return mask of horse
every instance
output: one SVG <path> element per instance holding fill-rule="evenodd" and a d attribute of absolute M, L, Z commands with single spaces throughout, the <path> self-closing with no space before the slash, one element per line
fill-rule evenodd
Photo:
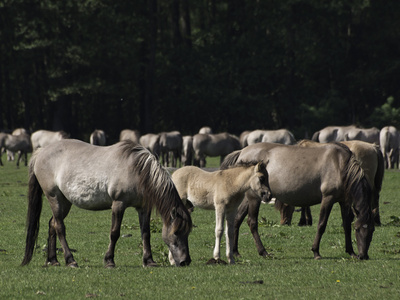
<path fill-rule="evenodd" d="M 348 130 L 345 134 L 344 140 L 346 141 L 357 140 L 366 142 L 370 143 L 374 143 L 379 146 L 380 140 L 380 131 L 377 127 L 373 127 L 371 128 L 366 128 L 368 129 L 360 128 L 352 128 Z"/>
<path fill-rule="evenodd" d="M 125 129 L 120 132 L 119 141 L 122 141 L 126 139 L 130 140 L 136 143 L 139 143 L 140 141 L 140 132 L 137 130 Z"/>
<path fill-rule="evenodd" d="M 197 134 L 193 136 L 193 147 L 195 155 L 194 162 L 195 166 L 206 167 L 206 156 L 212 156 L 210 157 L 220 156 L 220 162 L 222 162 L 225 156 L 232 152 L 241 148 L 239 139 L 235 136 L 226 132 L 216 134 Z"/>
<path fill-rule="evenodd" d="M 150 219 L 152 210 L 155 206 L 163 221 L 162 237 L 171 252 L 175 265 L 180 266 L 189 265 L 191 261 L 188 243 L 188 236 L 192 227 L 192 222 L 190 214 L 182 202 L 169 174 L 159 163 L 156 157 L 141 145 L 126 140 L 110 146 L 100 147 L 76 140 L 63 140 L 35 151 L 30 161 L 29 170 L 29 187 L 26 242 L 25 253 L 22 265 L 26 265 L 31 261 L 36 239 L 38 235 L 43 192 L 48 199 L 52 212 L 52 216 L 49 223 L 48 247 L 46 265 L 59 265 L 56 254 L 56 234 L 61 242 L 66 265 L 72 267 L 78 266 L 72 254 L 65 237 L 65 229 L 64 220 L 73 204 L 80 208 L 88 210 L 112 210 L 112 221 L 109 246 L 104 258 L 105 265 L 108 269 L 115 267 L 114 256 L 115 247 L 120 235 L 121 224 L 126 207 L 135 207 L 138 213 L 143 245 L 143 266 L 157 266 L 152 257 L 150 242 Z"/>
<path fill-rule="evenodd" d="M 32 147 L 29 134 L 23 133 L 19 135 L 15 135 L 3 133 L 0 133 L 0 149 L 4 149 L 11 152 L 17 152 L 19 153 L 16 165 L 18 168 L 22 156 L 24 156 L 25 162 L 25 166 L 27 166 L 28 159 L 27 158 L 27 153 L 33 152 L 32 151 Z M 0 152 L 0 165 L 3 166 L 2 159 L 1 161 L 2 152 Z"/>
<path fill-rule="evenodd" d="M 258 143 L 234 152 L 227 156 L 220 169 L 222 169 L 234 164 L 251 160 L 268 161 L 267 169 L 272 196 L 282 202 L 292 206 L 310 206 L 321 203 L 319 220 L 316 235 L 312 247 L 314 259 L 321 259 L 319 250 L 321 238 L 326 228 L 328 218 L 334 203 L 338 202 L 340 204 L 345 236 L 345 248 L 347 253 L 360 259 L 369 259 L 368 252 L 374 230 L 374 225 L 371 208 L 371 188 L 361 167 L 348 147 L 342 144 L 334 144 L 324 147 L 315 147 L 307 148 L 295 146 L 265 143 Z M 238 239 L 238 230 L 245 216 L 249 213 L 248 222 L 259 253 L 264 256 L 268 255 L 259 237 L 257 221 L 260 204 L 260 198 L 248 191 L 244 200 L 238 208 L 238 213 L 235 219 L 235 235 L 234 248 L 235 254 L 240 255 L 237 249 Z M 359 254 L 355 254 L 351 241 L 351 224 L 355 213 L 357 220 L 355 224 L 355 232 Z"/>
<path fill-rule="evenodd" d="M 160 139 L 160 135 L 158 134 L 149 133 L 140 137 L 139 142 L 142 145 L 155 155 L 158 158 L 160 155 L 160 142 L 159 144 Z"/>
<path fill-rule="evenodd" d="M 383 156 L 377 145 L 357 140 L 352 141 L 346 141 L 340 142 L 349 148 L 359 162 L 370 185 L 372 189 L 372 194 L 371 207 L 374 219 L 375 225 L 381 225 L 379 210 L 379 200 L 385 169 Z M 275 206 L 281 213 L 281 224 L 286 224 L 290 225 L 294 208 L 285 207 L 279 200 L 275 201 Z M 311 225 L 312 221 L 311 210 L 307 207 L 301 207 L 301 217 L 299 222 L 299 226 L 307 225 Z M 328 145 L 306 140 L 302 140 L 296 145 L 303 147 L 323 147 Z"/>
<path fill-rule="evenodd" d="M 182 145 L 181 162 L 183 166 L 193 165 L 192 164 L 193 158 L 193 137 L 191 136 L 183 136 L 182 139 Z"/>
<path fill-rule="evenodd" d="M 328 126 L 314 133 L 312 137 L 312 141 L 316 141 L 321 143 L 338 142 L 343 141 L 345 140 L 345 136 L 348 131 L 357 128 L 353 125 L 349 125 L 351 126 Z"/>
<path fill-rule="evenodd" d="M 106 144 L 106 135 L 104 131 L 102 130 L 97 130 L 97 129 L 93 131 L 90 136 L 90 144 L 95 145 L 101 146 L 105 146 Z"/>
<path fill-rule="evenodd" d="M 18 128 L 14 130 L 13 130 L 11 134 L 15 136 L 17 135 L 24 134 L 28 134 L 27 130 L 23 128 Z M 14 152 L 13 152 L 9 150 L 7 150 L 7 160 L 9 161 L 13 161 L 14 159 Z"/>
<path fill-rule="evenodd" d="M 295 144 L 296 141 L 293 134 L 289 131 L 285 129 L 280 129 L 278 130 L 255 130 L 249 133 L 247 137 L 247 144 L 250 145 L 261 142 L 277 143 L 282 144 L 290 145 Z"/>
<path fill-rule="evenodd" d="M 234 219 L 239 205 L 243 199 L 245 192 L 250 189 L 262 199 L 270 199 L 270 192 L 268 182 L 268 174 L 264 163 L 251 162 L 246 164 L 242 164 L 225 170 L 220 170 L 213 172 L 208 172 L 194 166 L 187 166 L 176 170 L 172 175 L 172 179 L 183 202 L 189 207 L 197 207 L 208 210 L 215 210 L 216 219 L 215 234 L 216 238 L 212 261 L 216 263 L 226 263 L 220 260 L 220 243 L 224 228 L 224 220 L 226 216 L 226 255 L 229 263 L 234 265 L 233 248 L 233 233 Z"/>
<path fill-rule="evenodd" d="M 43 130 L 39 130 L 31 134 L 31 141 L 33 149 L 33 151 L 37 150 L 40 147 L 44 147 L 55 142 L 59 141 L 63 139 L 68 139 L 70 135 L 63 131 L 53 131 Z"/>
<path fill-rule="evenodd" d="M 182 146 L 183 142 L 181 133 L 178 131 L 172 131 L 170 132 L 164 132 L 160 133 L 160 141 L 159 139 L 162 164 L 166 167 L 170 166 L 169 165 L 169 156 L 172 152 L 172 161 L 171 163 L 172 167 L 176 168 L 178 164 L 178 159 L 181 166 L 181 158 Z"/>
<path fill-rule="evenodd" d="M 381 129 L 380 134 L 380 146 L 385 162 L 386 168 L 390 169 L 394 168 L 397 163 L 397 168 L 400 168 L 399 159 L 400 135 L 396 127 L 392 126 L 386 126 Z"/>
<path fill-rule="evenodd" d="M 213 132 L 211 127 L 207 126 L 203 126 L 202 129 L 201 127 L 198 133 L 203 134 L 212 134 Z"/>

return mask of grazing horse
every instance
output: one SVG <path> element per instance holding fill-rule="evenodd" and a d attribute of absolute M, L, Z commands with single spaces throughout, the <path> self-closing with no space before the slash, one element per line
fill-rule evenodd
<path fill-rule="evenodd" d="M 397 168 L 400 168 L 399 159 L 400 138 L 400 134 L 397 129 L 393 126 L 387 126 L 382 128 L 380 132 L 380 143 L 381 151 L 385 160 L 385 164 L 386 168 L 390 169 L 394 168 L 397 163 Z"/>
<path fill-rule="evenodd" d="M 125 129 L 120 132 L 119 141 L 122 141 L 126 139 L 130 140 L 136 143 L 139 143 L 140 141 L 140 132 L 137 130 L 136 130 Z"/>
<path fill-rule="evenodd" d="M 0 133 L 0 149 L 4 149 L 11 152 L 18 152 L 19 154 L 16 165 L 18 168 L 22 156 L 24 156 L 25 162 L 25 166 L 27 166 L 28 159 L 27 158 L 27 153 L 33 152 L 32 151 L 32 147 L 30 137 L 28 134 L 24 133 L 17 135 L 8 134 L 4 133 Z M 3 166 L 2 159 L 1 161 L 2 152 L 0 152 L 0 165 Z"/>
<path fill-rule="evenodd" d="M 63 131 L 53 131 L 43 130 L 39 130 L 31 134 L 31 140 L 33 151 L 37 150 L 40 147 L 44 147 L 55 142 L 59 141 L 63 139 L 67 139 L 69 138 L 69 134 L 68 134 Z"/>
<path fill-rule="evenodd" d="M 345 141 L 341 142 L 351 150 L 364 172 L 365 176 L 369 183 L 372 189 L 371 207 L 374 219 L 375 225 L 381 225 L 379 210 L 379 200 L 385 169 L 383 156 L 377 145 L 357 140 L 352 141 Z M 275 206 L 281 213 L 281 224 L 286 224 L 290 225 L 290 221 L 292 218 L 294 207 L 287 207 L 278 200 L 275 202 Z M 301 217 L 299 222 L 299 226 L 306 225 L 311 225 L 310 223 L 312 219 L 311 210 L 307 207 L 302 207 L 301 212 Z M 307 140 L 302 140 L 296 145 L 303 147 L 325 147 L 329 144 L 323 144 Z"/>
<path fill-rule="evenodd" d="M 310 206 L 321 203 L 317 232 L 312 248 L 315 260 L 321 258 L 319 251 L 321 238 L 326 228 L 328 218 L 334 203 L 338 202 L 340 204 L 345 236 L 345 244 L 346 252 L 352 256 L 356 256 L 353 249 L 351 239 L 351 224 L 355 214 L 357 218 L 355 225 L 355 232 L 360 259 L 368 259 L 368 251 L 374 230 L 374 225 L 371 208 L 371 188 L 359 164 L 349 149 L 343 144 L 331 144 L 330 146 L 306 148 L 302 147 L 264 143 L 258 143 L 228 155 L 222 165 L 221 169 L 239 162 L 243 162 L 251 160 L 264 161 L 269 161 L 267 168 L 272 196 L 284 203 L 293 206 Z M 238 230 L 247 213 L 249 214 L 248 222 L 254 238 L 260 255 L 268 255 L 259 237 L 257 221 L 260 204 L 260 199 L 256 195 L 246 192 L 246 198 L 239 207 L 235 222 L 235 251 L 237 255 Z"/>
<path fill-rule="evenodd" d="M 185 166 L 192 165 L 193 157 L 193 137 L 191 136 L 183 136 L 182 139 L 183 140 L 182 147 L 181 161 L 183 166 Z"/>
<path fill-rule="evenodd" d="M 261 198 L 267 200 L 270 196 L 270 192 L 268 184 L 268 174 L 264 163 L 251 163 L 240 165 L 224 170 L 220 170 L 213 172 L 207 172 L 197 167 L 191 166 L 183 167 L 175 171 L 172 175 L 172 179 L 183 202 L 185 202 L 189 207 L 193 206 L 209 210 L 215 210 L 216 218 L 216 223 L 215 232 L 216 238 L 213 258 L 217 264 L 220 262 L 220 243 L 224 228 L 224 222 L 225 216 L 227 225 L 226 230 L 226 255 L 230 264 L 235 263 L 233 255 L 233 233 L 234 219 L 236 215 L 238 207 L 243 199 L 245 192 L 250 189 Z"/>
<path fill-rule="evenodd" d="M 90 138 L 90 144 L 95 145 L 101 146 L 105 146 L 106 144 L 106 136 L 104 131 L 102 130 L 95 130 L 91 133 Z"/>
<path fill-rule="evenodd" d="M 28 134 L 27 130 L 23 128 L 18 128 L 12 131 L 14 132 L 10 133 L 15 136 L 17 135 L 24 134 Z M 11 150 L 7 150 L 7 160 L 9 161 L 13 161 L 14 159 L 14 152 L 10 151 Z"/>
<path fill-rule="evenodd" d="M 152 210 L 154 206 L 163 220 L 162 237 L 172 254 L 174 262 L 177 266 L 189 265 L 191 261 L 189 253 L 188 238 L 192 225 L 190 214 L 180 199 L 169 173 L 161 167 L 155 156 L 142 146 L 127 140 L 105 147 L 98 147 L 76 140 L 63 140 L 36 151 L 31 158 L 29 169 L 29 196 L 27 222 L 26 248 L 22 266 L 30 263 L 38 234 L 40 217 L 42 205 L 42 192 L 47 196 L 52 212 L 52 217 L 49 222 L 48 250 L 46 264 L 51 265 L 59 265 L 56 255 L 56 236 L 58 236 L 63 249 L 66 265 L 73 267 L 77 266 L 66 240 L 64 220 L 73 204 L 80 208 L 90 210 L 112 210 L 112 221 L 109 246 L 104 258 L 105 267 L 114 267 L 114 252 L 116 243 L 120 236 L 120 227 L 126 207 L 135 207 L 138 212 L 143 243 L 143 266 L 152 266 L 157 264 L 153 261 L 150 243 L 150 219 Z"/>
<path fill-rule="evenodd" d="M 224 132 L 225 133 L 213 134 L 197 134 L 193 136 L 193 147 L 195 154 L 194 165 L 202 167 L 206 167 L 206 156 L 212 156 L 210 157 L 221 156 L 220 161 L 222 162 L 225 156 L 232 152 L 236 150 L 241 149 L 240 141 L 237 137 L 228 133 Z"/>
<path fill-rule="evenodd" d="M 316 141 L 322 143 L 337 142 L 344 141 L 346 136 L 346 133 L 351 130 L 357 128 L 353 125 L 349 125 L 351 126 L 328 126 L 314 133 L 311 140 Z"/>
<path fill-rule="evenodd" d="M 158 158 L 160 155 L 160 135 L 158 134 L 149 133 L 140 137 L 139 141 L 141 145 L 145 147 L 146 148 Z"/>
<path fill-rule="evenodd" d="M 160 137 L 159 144 L 160 142 L 161 160 L 164 167 L 169 167 L 169 156 L 172 152 L 172 161 L 171 166 L 175 168 L 178 166 L 178 159 L 180 163 L 179 168 L 181 165 L 181 158 L 182 146 L 183 142 L 181 133 L 178 131 L 173 131 L 169 132 L 164 132 L 160 133 Z"/>
<path fill-rule="evenodd" d="M 247 144 L 250 145 L 261 142 L 277 143 L 282 144 L 291 145 L 296 143 L 296 141 L 293 134 L 289 131 L 285 129 L 280 129 L 278 130 L 255 130 L 249 133 L 247 137 Z"/>

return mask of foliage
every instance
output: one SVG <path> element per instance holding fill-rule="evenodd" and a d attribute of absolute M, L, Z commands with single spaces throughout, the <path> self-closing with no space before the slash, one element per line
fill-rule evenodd
<path fill-rule="evenodd" d="M 300 139 L 327 125 L 357 124 L 365 127 L 384 126 L 397 121 L 397 112 L 386 114 L 385 103 L 390 97 L 400 99 L 398 84 L 400 74 L 399 43 L 399 20 L 400 4 L 396 1 L 359 0 L 350 2 L 306 0 L 264 1 L 222 1 L 206 0 L 193 2 L 186 0 L 119 1 L 99 0 L 74 1 L 70 0 L 4 0 L 0 5 L 0 128 L 9 129 L 24 127 L 32 131 L 40 129 L 65 130 L 73 137 L 83 139 L 95 128 L 105 129 L 112 143 L 123 128 L 140 129 L 142 133 L 179 129 L 183 134 L 194 134 L 201 126 L 208 125 L 216 131 L 228 131 L 237 134 L 244 130 L 260 128 L 273 129 L 284 127 L 292 131 Z M 393 101 L 391 109 L 398 110 L 400 105 Z"/>

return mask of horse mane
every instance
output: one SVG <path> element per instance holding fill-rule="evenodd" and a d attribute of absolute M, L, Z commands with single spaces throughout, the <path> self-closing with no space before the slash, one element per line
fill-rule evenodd
<path fill-rule="evenodd" d="M 220 167 L 221 170 L 227 169 L 231 166 L 235 165 L 237 162 L 239 155 L 240 157 L 241 151 L 242 150 L 237 150 L 227 155 L 221 164 Z"/>
<path fill-rule="evenodd" d="M 119 143 L 122 156 L 132 160 L 132 170 L 137 173 L 140 181 L 138 189 L 143 196 L 144 200 L 143 206 L 150 212 L 155 207 L 157 211 L 161 216 L 164 223 L 173 223 L 173 232 L 180 231 L 184 233 L 190 232 L 192 228 L 192 221 L 189 212 L 182 202 L 172 180 L 170 175 L 167 170 L 163 168 L 155 156 L 147 149 L 141 145 L 129 140 L 124 140 Z M 176 209 L 176 216 L 175 220 L 171 219 L 174 214 L 174 209 Z"/>
<path fill-rule="evenodd" d="M 346 166 L 343 173 L 346 199 L 346 204 L 350 206 L 357 218 L 357 220 L 355 223 L 355 228 L 356 228 L 364 224 L 373 224 L 373 220 L 371 210 L 371 203 L 370 199 L 372 191 L 372 189 L 366 178 L 358 160 L 356 159 L 354 154 L 350 151 L 348 147 L 343 147 L 343 150 L 347 148 L 347 152 L 349 152 L 349 157 L 347 161 Z"/>

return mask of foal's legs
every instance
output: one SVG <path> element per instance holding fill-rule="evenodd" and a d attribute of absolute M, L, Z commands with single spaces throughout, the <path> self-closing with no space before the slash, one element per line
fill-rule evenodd
<path fill-rule="evenodd" d="M 234 221 L 237 209 L 232 210 L 234 211 L 227 211 L 226 214 L 226 255 L 230 264 L 235 264 L 233 252 L 234 240 Z"/>
<path fill-rule="evenodd" d="M 215 211 L 216 217 L 215 237 L 216 237 L 214 250 L 213 255 L 214 259 L 219 262 L 220 256 L 220 244 L 224 229 L 224 223 L 225 213 L 224 209 L 223 209 L 216 207 Z"/>
<path fill-rule="evenodd" d="M 126 208 L 122 201 L 113 201 L 112 208 L 112 222 L 110 234 L 110 241 L 107 252 L 106 253 L 104 259 L 105 267 L 107 268 L 111 268 L 115 267 L 114 256 L 115 248 L 118 238 L 119 240 L 120 234 L 120 230 L 123 217 Z"/>
<path fill-rule="evenodd" d="M 314 259 L 321 259 L 321 256 L 319 252 L 320 242 L 323 234 L 324 234 L 327 224 L 328 218 L 332 209 L 333 204 L 332 202 L 332 198 L 330 195 L 329 199 L 326 198 L 321 201 L 321 205 L 320 212 L 319 220 L 317 228 L 317 233 L 312 246 L 312 250 L 314 254 Z"/>
<path fill-rule="evenodd" d="M 157 263 L 153 261 L 150 240 L 150 225 L 151 211 L 146 211 L 143 209 L 137 209 L 138 212 L 141 231 L 141 234 L 143 246 L 143 266 L 157 266 Z"/>

